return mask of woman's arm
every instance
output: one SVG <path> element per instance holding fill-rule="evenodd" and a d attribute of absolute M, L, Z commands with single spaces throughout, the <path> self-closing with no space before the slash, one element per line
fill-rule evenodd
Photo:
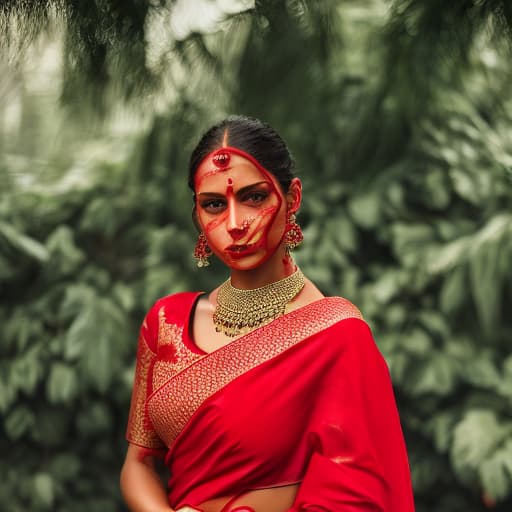
<path fill-rule="evenodd" d="M 128 448 L 124 464 L 121 471 L 120 483 L 123 496 L 126 503 L 132 512 L 175 512 L 169 505 L 165 489 L 155 468 L 155 459 L 151 456 L 144 457 L 144 449 L 134 445 L 130 444 Z"/>

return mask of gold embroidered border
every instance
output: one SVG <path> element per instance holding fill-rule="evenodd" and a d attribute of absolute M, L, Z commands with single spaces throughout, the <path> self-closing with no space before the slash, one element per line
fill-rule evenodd
<path fill-rule="evenodd" d="M 156 391 L 149 399 L 149 413 L 155 428 L 166 445 L 170 447 L 195 412 L 205 400 L 235 379 L 253 368 L 271 359 L 301 341 L 325 329 L 346 318 L 362 318 L 361 313 L 351 302 L 339 297 L 329 297 L 317 301 L 285 315 L 268 324 L 237 339 L 216 351 L 206 355 L 195 354 L 189 351 L 195 358 L 186 371 L 182 371 Z M 265 339 L 271 340 L 265 344 Z"/>
<path fill-rule="evenodd" d="M 146 430 L 146 404 L 148 384 L 148 375 L 151 364 L 155 354 L 152 352 L 142 334 L 139 338 L 137 360 L 129 415 L 126 436 L 129 441 L 138 445 L 150 448 L 158 448 L 162 447 L 162 442 L 157 437 L 154 432 Z"/>

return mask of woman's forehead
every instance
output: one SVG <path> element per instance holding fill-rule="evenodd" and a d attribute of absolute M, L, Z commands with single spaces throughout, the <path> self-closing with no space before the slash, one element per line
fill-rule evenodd
<path fill-rule="evenodd" d="M 196 171 L 195 180 L 195 194 L 207 192 L 224 192 L 230 179 L 234 190 L 251 185 L 252 183 L 267 182 L 271 183 L 278 192 L 277 181 L 273 175 L 263 169 L 259 169 L 249 161 L 238 155 L 231 155 L 229 166 L 222 168 L 216 167 L 210 159 L 204 160 Z"/>

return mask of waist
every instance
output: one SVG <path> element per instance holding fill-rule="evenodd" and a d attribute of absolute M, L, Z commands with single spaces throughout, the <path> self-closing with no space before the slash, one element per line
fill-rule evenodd
<path fill-rule="evenodd" d="M 253 512 L 285 512 L 292 507 L 299 485 L 300 484 L 289 484 L 276 487 L 248 490 L 234 496 L 228 496 L 217 498 L 203 502 L 198 507 L 201 512 L 230 512 L 234 511 L 239 507 L 248 507 L 248 512 L 252 509 Z"/>

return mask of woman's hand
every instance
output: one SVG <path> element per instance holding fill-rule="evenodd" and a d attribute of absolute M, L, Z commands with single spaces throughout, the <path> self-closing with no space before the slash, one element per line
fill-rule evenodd
<path fill-rule="evenodd" d="M 134 445 L 130 444 L 128 448 L 124 464 L 121 471 L 120 484 L 123 497 L 131 512 L 176 512 L 169 506 L 167 495 L 163 484 L 155 468 L 155 459 L 151 456 L 144 456 L 144 449 Z"/>

